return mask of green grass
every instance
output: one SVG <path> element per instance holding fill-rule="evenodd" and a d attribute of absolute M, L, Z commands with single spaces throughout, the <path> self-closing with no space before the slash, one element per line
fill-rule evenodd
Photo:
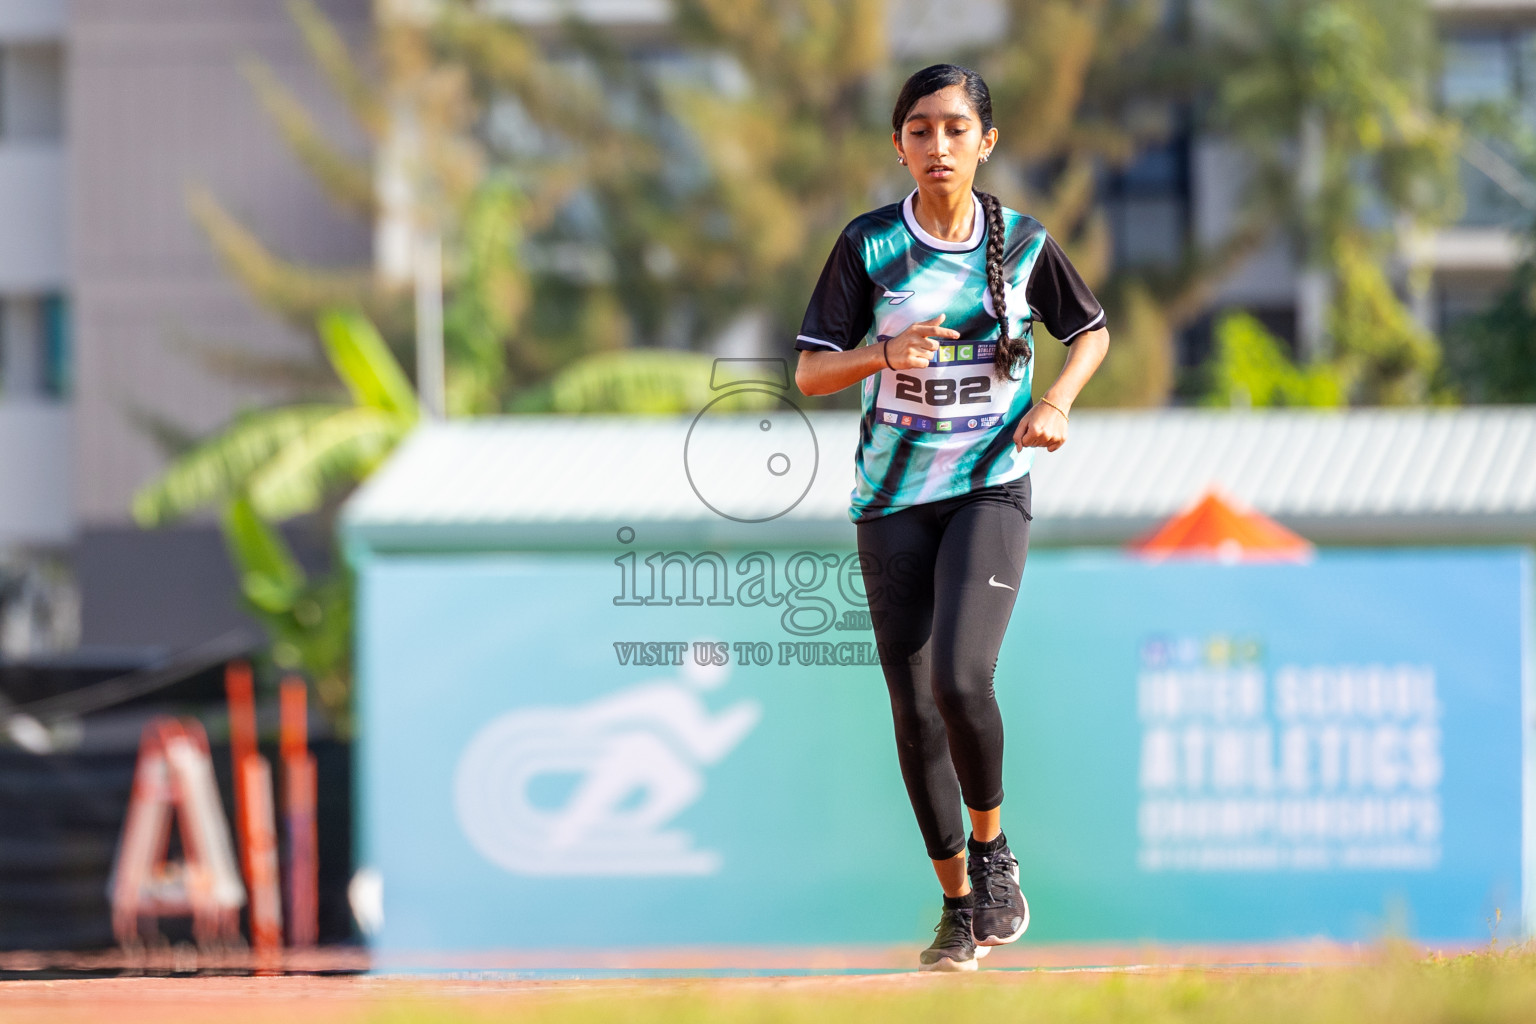
<path fill-rule="evenodd" d="M 1238 1022 L 1245 1024 L 1493 1024 L 1536 1021 L 1536 951 L 1517 950 L 1424 960 L 1388 950 L 1371 964 L 1266 973 L 1230 970 L 1160 970 L 1141 973 L 1074 974 L 1035 972 L 982 972 L 972 975 L 665 982 L 651 981 L 531 986 L 520 991 L 400 1004 L 365 1016 L 371 1024 L 478 1024 L 493 1020 L 533 1024 L 584 1024 L 601 1020 L 657 1024 L 881 1021 L 886 1022 L 1115 1022 L 1119 1024 Z"/>

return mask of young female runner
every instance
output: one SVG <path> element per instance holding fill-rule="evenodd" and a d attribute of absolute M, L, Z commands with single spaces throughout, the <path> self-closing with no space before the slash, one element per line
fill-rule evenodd
<path fill-rule="evenodd" d="M 858 217 L 839 236 L 811 298 L 798 339 L 797 385 L 807 395 L 823 395 L 861 382 L 863 413 L 851 504 L 875 634 L 891 699 L 901 771 L 945 901 L 935 940 L 919 957 L 922 969 L 971 970 L 986 947 L 1015 941 L 1028 926 L 1029 909 L 1019 887 L 1017 863 L 1001 830 L 1003 728 L 993 689 L 993 671 L 1024 569 L 1030 514 L 1030 470 L 1035 448 L 1058 449 L 1066 440 L 1070 406 L 1108 351 L 1104 311 L 1044 227 L 972 188 L 977 165 L 986 162 L 997 140 L 987 87 L 974 70 L 937 64 L 914 74 L 901 89 L 892 118 L 894 149 L 918 186 L 902 201 Z M 1072 348 L 1057 381 L 1036 401 L 1032 395 L 1032 324 L 1037 321 Z M 962 798 L 972 827 L 965 840 Z"/>

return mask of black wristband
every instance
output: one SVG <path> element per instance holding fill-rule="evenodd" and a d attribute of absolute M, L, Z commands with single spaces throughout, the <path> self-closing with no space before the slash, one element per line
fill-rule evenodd
<path fill-rule="evenodd" d="M 888 367 L 894 371 L 894 367 L 889 360 L 888 349 L 889 339 L 882 342 L 882 355 Z"/>

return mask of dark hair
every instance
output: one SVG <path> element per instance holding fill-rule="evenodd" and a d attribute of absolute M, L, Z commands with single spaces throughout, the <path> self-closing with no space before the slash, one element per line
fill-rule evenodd
<path fill-rule="evenodd" d="M 1001 203 L 995 195 L 977 190 L 975 194 L 981 202 L 987 225 L 986 275 L 993 308 L 999 324 L 999 340 L 994 361 L 994 372 L 997 377 L 1012 379 L 1014 363 L 1029 357 L 1029 350 L 1023 339 L 1010 337 L 1003 269 L 1006 235 Z M 992 104 L 988 87 L 978 73 L 968 68 L 952 64 L 935 64 L 920 70 L 908 78 L 899 92 L 892 115 L 893 132 L 899 136 L 907 116 L 920 99 L 948 87 L 961 85 L 967 102 L 975 112 L 985 133 L 993 128 Z"/>

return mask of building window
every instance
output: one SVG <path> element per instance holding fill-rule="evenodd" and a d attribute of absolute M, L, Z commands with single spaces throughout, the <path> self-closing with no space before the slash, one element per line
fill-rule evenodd
<path fill-rule="evenodd" d="M 68 300 L 63 294 L 52 293 L 39 296 L 7 296 L 0 299 L 0 400 L 65 399 L 70 393 L 70 321 Z"/>
<path fill-rule="evenodd" d="M 1466 113 L 1479 109 L 1506 111 L 1536 128 L 1536 27 L 1512 27 L 1451 32 L 1443 40 L 1444 59 L 1440 91 L 1444 105 L 1453 112 Z M 1507 142 L 1493 136 L 1481 136 L 1480 153 L 1464 156 L 1459 173 L 1466 206 L 1459 223 L 1467 227 L 1498 227 L 1519 224 L 1528 214 L 1521 202 L 1497 179 L 1520 167 L 1520 157 Z M 1494 175 L 1489 174 L 1491 163 L 1497 165 Z"/>
<path fill-rule="evenodd" d="M 1447 106 L 1456 107 L 1485 102 L 1502 103 L 1514 98 L 1516 91 L 1516 38 L 1512 33 L 1488 32 L 1450 35 L 1444 42 L 1444 66 L 1442 78 L 1442 97 Z"/>
<path fill-rule="evenodd" d="M 71 389 L 71 357 L 70 309 L 67 298 L 60 293 L 43 296 L 41 303 L 41 392 L 55 399 L 67 398 Z"/>
<path fill-rule="evenodd" d="M 64 114 L 63 48 L 54 42 L 0 45 L 0 141 L 48 141 L 62 139 Z"/>
<path fill-rule="evenodd" d="M 1188 134 L 1180 133 L 1167 141 L 1149 146 L 1124 168 L 1105 175 L 1101 191 L 1110 221 L 1117 265 L 1123 267 L 1168 263 L 1169 253 L 1178 253 L 1187 244 L 1190 222 L 1190 142 Z"/>

